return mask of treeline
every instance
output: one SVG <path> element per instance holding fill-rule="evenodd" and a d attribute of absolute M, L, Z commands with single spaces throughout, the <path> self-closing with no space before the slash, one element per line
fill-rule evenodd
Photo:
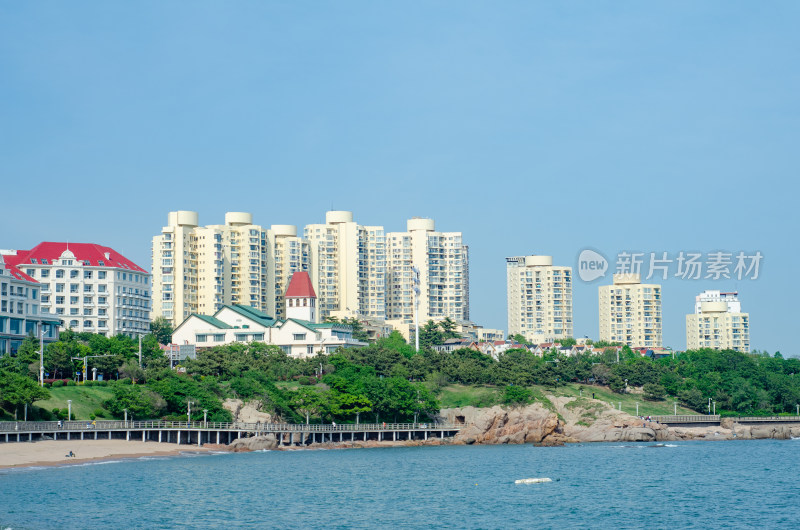
<path fill-rule="evenodd" d="M 706 412 L 709 398 L 715 401 L 717 412 L 733 415 L 792 413 L 800 400 L 800 359 L 712 350 L 690 351 L 655 360 L 642 357 L 625 347 L 619 355 L 612 347 L 600 355 L 565 356 L 555 350 L 538 357 L 523 349 L 506 351 L 496 359 L 470 349 L 439 353 L 427 347 L 418 352 L 397 333 L 360 349 L 339 349 L 335 354 L 304 359 L 289 358 L 280 348 L 260 343 L 226 345 L 199 352 L 196 359 L 184 361 L 180 372 L 171 369 L 152 335 L 143 340 L 142 369 L 138 364 L 138 344 L 124 337 L 109 338 L 65 332 L 61 340 L 45 350 L 46 370 L 71 378 L 83 363 L 66 357 L 105 355 L 89 365 L 100 367 L 114 396 L 103 405 L 108 415 L 121 418 L 125 410 L 135 419 L 156 418 L 185 419 L 190 401 L 193 420 L 201 420 L 205 409 L 209 421 L 228 421 L 232 418 L 222 403 L 229 398 L 261 401 L 263 410 L 287 422 L 412 421 L 415 417 L 423 421 L 439 412 L 438 394 L 446 384 L 491 385 L 504 390 L 507 402 L 521 402 L 527 394 L 518 390 L 533 385 L 555 387 L 569 383 L 607 385 L 612 391 L 623 392 L 633 387 L 643 387 L 645 400 L 674 399 L 697 412 Z M 0 358 L 0 402 L 8 412 L 46 397 L 46 390 L 37 387 L 38 353 L 27 343 L 17 356 Z"/>

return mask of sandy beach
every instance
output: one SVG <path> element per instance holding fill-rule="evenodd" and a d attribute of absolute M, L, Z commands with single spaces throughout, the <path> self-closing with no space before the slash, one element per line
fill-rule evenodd
<path fill-rule="evenodd" d="M 133 458 L 143 456 L 165 456 L 176 455 L 182 452 L 189 452 L 210 451 L 212 448 L 166 443 L 133 441 L 115 440 L 102 440 L 64 441 L 17 442 L 0 444 L 0 469 L 5 468 L 35 466 L 51 466 L 109 459 L 126 458 Z M 65 457 L 71 450 L 76 457 Z"/>

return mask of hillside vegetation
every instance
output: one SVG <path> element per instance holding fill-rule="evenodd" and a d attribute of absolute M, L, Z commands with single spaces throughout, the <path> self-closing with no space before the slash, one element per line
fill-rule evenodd
<path fill-rule="evenodd" d="M 136 350 L 130 341 L 65 334 L 62 341 L 48 347 L 45 360 L 52 365 L 52 355 L 77 351 L 87 355 L 108 353 L 104 374 L 113 380 L 86 386 L 40 389 L 35 382 L 36 363 L 28 347 L 17 356 L 0 359 L 0 400 L 5 420 L 21 413 L 25 404 L 37 403 L 28 416 L 44 420 L 66 415 L 66 399 L 73 399 L 73 411 L 77 416 L 122 417 L 126 408 L 132 418 L 186 418 L 187 402 L 192 402 L 193 419 L 201 419 L 206 408 L 209 421 L 230 421 L 231 415 L 221 406 L 226 397 L 262 401 L 262 408 L 289 422 L 308 421 L 409 421 L 433 417 L 440 408 L 470 405 L 521 404 L 547 400 L 547 396 L 595 397 L 633 414 L 638 401 L 640 415 L 670 414 L 677 400 L 681 411 L 707 412 L 709 398 L 715 402 L 717 412 L 727 415 L 793 413 L 800 397 L 800 360 L 762 354 L 745 354 L 729 351 L 697 350 L 658 360 L 644 359 L 626 348 L 618 363 L 615 351 L 600 355 L 563 356 L 554 351 L 538 357 L 525 350 L 509 350 L 495 359 L 467 348 L 444 354 L 426 348 L 416 353 L 397 333 L 362 349 L 341 349 L 334 354 L 303 359 L 290 358 L 277 347 L 258 343 L 222 346 L 198 353 L 197 359 L 184 361 L 185 374 L 169 369 L 163 356 L 152 348 L 153 339 L 143 357 L 143 368 L 139 370 Z M 81 366 L 61 366 L 63 374 Z"/>

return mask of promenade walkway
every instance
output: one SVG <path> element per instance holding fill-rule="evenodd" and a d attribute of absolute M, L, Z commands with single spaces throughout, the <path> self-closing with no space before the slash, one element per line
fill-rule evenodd
<path fill-rule="evenodd" d="M 0 443 L 45 440 L 117 439 L 203 445 L 205 443 L 227 444 L 238 438 L 270 434 L 274 434 L 280 445 L 306 445 L 326 442 L 404 440 L 426 440 L 430 438 L 444 438 L 454 436 L 464 425 L 433 423 L 418 423 L 338 424 L 307 424 L 184 422 L 162 421 L 115 421 L 81 421 L 53 422 L 0 422 Z"/>

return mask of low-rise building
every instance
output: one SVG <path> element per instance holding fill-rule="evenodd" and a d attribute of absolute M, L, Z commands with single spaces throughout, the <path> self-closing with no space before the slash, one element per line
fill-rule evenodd
<path fill-rule="evenodd" d="M 223 306 L 213 316 L 193 314 L 177 327 L 172 336 L 172 342 L 179 345 L 192 344 L 199 348 L 206 348 L 234 343 L 262 342 L 279 346 L 284 352 L 294 357 L 303 358 L 321 353 L 328 354 L 340 347 L 358 347 L 367 345 L 352 338 L 352 327 L 338 323 L 316 323 L 316 295 L 307 272 L 297 272 L 293 276 L 285 295 L 287 319 L 277 319 L 249 306 L 236 304 Z"/>
<path fill-rule="evenodd" d="M 15 355 L 26 336 L 32 336 L 47 343 L 58 341 L 60 320 L 41 312 L 41 286 L 35 279 L 13 266 L 5 262 L 4 256 L 0 253 L 0 355 Z"/>

